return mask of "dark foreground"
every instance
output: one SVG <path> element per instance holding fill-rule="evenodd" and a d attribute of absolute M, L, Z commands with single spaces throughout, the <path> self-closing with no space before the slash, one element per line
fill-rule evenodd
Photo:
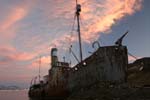
<path fill-rule="evenodd" d="M 99 83 L 95 84 L 87 88 L 81 89 L 78 91 L 76 91 L 69 96 L 70 97 L 62 98 L 41 98 L 31 99 L 34 100 L 150 100 L 150 87 L 129 87 L 128 84 L 117 85 L 106 83 L 108 84 L 104 83 Z"/>

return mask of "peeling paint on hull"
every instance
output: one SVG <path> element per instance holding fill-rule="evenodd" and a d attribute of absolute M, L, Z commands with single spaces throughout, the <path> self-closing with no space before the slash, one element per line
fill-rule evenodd
<path fill-rule="evenodd" d="M 69 68 L 58 66 L 52 67 L 52 68 L 49 72 L 48 79 L 48 83 L 42 87 L 35 89 L 30 89 L 29 93 L 29 97 L 32 98 L 39 97 L 45 97 L 50 99 L 52 96 L 52 98 L 57 97 L 66 97 L 71 93 L 76 90 L 88 87 L 88 86 L 92 85 L 97 82 L 104 81 L 109 81 L 119 83 L 124 83 L 126 80 L 126 71 L 128 64 L 127 50 L 126 46 L 107 46 L 105 47 L 101 47 L 90 56 L 87 58 L 82 62 L 78 64 L 74 67 L 73 68 Z M 42 91 L 44 91 L 44 95 L 42 96 Z M 42 90 L 39 89 L 41 88 Z"/>

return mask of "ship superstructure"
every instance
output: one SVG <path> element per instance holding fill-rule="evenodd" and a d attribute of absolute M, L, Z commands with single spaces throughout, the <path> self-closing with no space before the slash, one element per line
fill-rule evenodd
<path fill-rule="evenodd" d="M 126 71 L 128 63 L 127 53 L 127 49 L 126 46 L 117 46 L 113 45 L 115 46 L 109 46 L 101 47 L 90 56 L 84 60 L 80 63 L 73 67 L 74 68 L 69 67 L 69 63 L 64 62 L 60 62 L 58 61 L 57 52 L 57 48 L 53 48 L 51 51 L 51 64 L 52 68 L 49 70 L 49 74 L 45 76 L 45 80 L 39 84 L 38 85 L 40 86 L 34 85 L 30 86 L 30 90 L 29 94 L 31 98 L 43 97 L 44 98 L 53 98 L 57 97 L 59 98 L 63 98 L 69 95 L 72 91 L 87 87 L 94 84 L 94 83 L 104 81 L 109 81 L 117 83 L 122 83 L 126 81 Z"/>

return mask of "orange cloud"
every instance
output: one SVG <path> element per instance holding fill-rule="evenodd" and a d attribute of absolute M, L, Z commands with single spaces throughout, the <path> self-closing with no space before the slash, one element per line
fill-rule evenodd
<path fill-rule="evenodd" d="M 102 32 L 104 33 L 108 33 L 111 31 L 111 27 L 118 21 L 125 17 L 125 16 L 134 14 L 137 11 L 141 9 L 142 3 L 143 0 L 103 0 L 105 1 L 97 0 L 79 0 L 79 2 L 82 6 L 81 17 L 82 18 L 81 31 L 82 40 L 85 42 L 90 43 L 96 40 L 100 37 L 100 33 Z M 57 12 L 52 15 L 53 16 L 59 17 L 61 13 L 61 16 L 60 18 L 72 19 L 73 21 L 73 10 L 75 13 L 75 1 L 70 1 L 66 3 L 63 3 L 66 1 L 64 1 L 59 8 L 58 4 L 57 3 L 59 2 L 55 2 L 57 6 L 53 8 L 53 11 Z M 53 44 L 54 44 L 59 47 L 60 45 L 61 47 L 64 42 L 66 37 L 70 37 L 69 36 L 62 32 L 61 37 L 59 37 L 51 42 Z M 74 35 L 73 42 L 77 41 L 78 39 L 76 35 Z M 70 25 L 71 24 L 68 24 L 68 28 Z M 72 17 L 70 17 L 71 15 L 72 13 Z M 64 26 L 59 25 L 62 27 Z M 64 7 L 63 8 L 63 9 L 60 8 Z M 49 19 L 52 20 L 54 19 Z M 58 27 L 60 26 L 55 26 Z M 62 24 L 64 24 L 63 22 Z M 85 26 L 82 26 L 83 25 Z M 59 28 L 58 29 L 59 31 Z"/>
<path fill-rule="evenodd" d="M 12 56 L 12 58 L 17 60 L 20 61 L 25 61 L 33 59 L 35 56 L 35 54 L 23 52 L 19 53 L 16 53 L 16 54 Z"/>
<path fill-rule="evenodd" d="M 112 26 L 113 25 L 119 20 L 124 17 L 128 15 L 132 15 L 135 12 L 141 9 L 142 4 L 142 0 L 107 0 L 103 2 L 105 3 L 98 3 L 95 5 L 99 5 L 96 9 L 93 7 L 94 8 L 94 11 L 92 11 L 93 9 L 89 10 L 90 11 L 83 12 L 83 19 L 86 19 L 84 20 L 91 24 L 87 24 L 86 29 L 85 27 L 84 32 L 82 32 L 82 37 L 84 41 L 89 42 L 95 40 L 99 38 L 100 32 L 106 32 L 106 33 L 110 31 Z M 83 9 L 88 9 L 88 6 L 84 6 Z M 93 16 L 93 20 L 91 16 L 89 17 L 89 14 L 92 14 Z M 97 3 L 95 2 L 97 1 L 93 0 L 93 3 Z M 89 18 L 91 19 L 89 21 Z M 91 13 L 92 12 L 94 13 Z"/>
<path fill-rule="evenodd" d="M 50 64 L 51 63 L 51 59 L 50 56 L 44 56 L 41 58 L 41 62 L 46 64 Z"/>
<path fill-rule="evenodd" d="M 33 62 L 32 60 L 32 63 L 27 66 L 29 69 L 34 69 L 39 67 L 39 62 L 41 62 L 41 67 L 44 68 L 49 69 L 50 67 L 51 61 L 51 57 L 49 56 L 42 56 L 40 60 L 40 58 L 36 58 Z"/>
<path fill-rule="evenodd" d="M 84 26 L 83 28 L 81 23 L 81 28 L 82 40 L 85 42 L 89 43 L 99 38 L 100 34 L 100 32 L 105 32 L 107 33 L 112 30 L 111 29 L 112 25 L 116 24 L 116 20 L 117 21 L 128 15 L 132 15 L 135 12 L 141 9 L 142 4 L 142 0 L 103 0 L 105 1 L 97 0 L 81 0 L 78 2 L 82 4 L 82 8 L 81 15 L 83 21 L 81 22 L 85 25 Z M 52 21 L 52 23 L 54 30 L 59 30 L 59 32 L 62 34 L 57 34 L 57 38 L 56 36 L 55 39 L 53 39 L 46 43 L 41 43 L 41 35 L 33 37 L 32 39 L 25 44 L 28 47 L 32 47 L 34 46 L 34 51 L 38 54 L 40 54 L 44 52 L 49 52 L 50 48 L 49 50 L 48 48 L 56 47 L 67 50 L 66 49 L 64 46 L 66 43 L 75 42 L 78 40 L 77 33 L 73 34 L 73 35 L 71 38 L 70 35 L 66 34 L 66 31 L 61 33 L 59 28 L 60 27 L 66 28 L 64 26 L 58 25 L 54 22 L 54 25 Z M 74 10 L 75 6 L 75 1 L 68 1 L 68 3 L 64 3 L 67 1 L 58 1 L 57 0 L 52 2 L 50 1 L 44 1 L 45 4 L 46 2 L 46 6 L 42 8 L 46 11 L 46 14 L 51 14 L 51 12 L 54 12 L 53 15 L 48 15 L 53 18 L 49 21 L 53 20 L 54 15 L 55 16 L 55 20 L 57 20 L 56 18 L 59 17 L 60 14 L 62 14 L 60 18 L 65 18 L 69 19 L 73 18 L 73 14 L 72 17 L 70 16 Z M 55 4 L 58 6 L 54 6 L 52 5 L 50 6 L 50 2 Z M 49 8 L 47 8 L 53 6 L 53 9 Z M 39 44 L 36 47 L 35 45 Z M 46 10 L 49 9 L 51 10 Z"/>

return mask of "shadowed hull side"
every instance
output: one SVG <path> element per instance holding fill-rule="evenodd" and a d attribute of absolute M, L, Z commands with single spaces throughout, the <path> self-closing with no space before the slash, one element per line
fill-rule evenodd
<path fill-rule="evenodd" d="M 69 96 L 69 91 L 63 88 L 60 88 L 56 87 L 58 88 L 44 89 L 38 89 L 30 90 L 29 93 L 30 100 L 63 100 Z"/>
<path fill-rule="evenodd" d="M 127 59 L 127 48 L 124 46 L 107 46 L 105 47 L 101 47 L 95 52 L 90 56 L 72 68 L 61 66 L 53 66 L 49 72 L 48 78 L 47 80 L 47 84 L 44 83 L 38 84 L 33 85 L 30 87 L 29 96 L 31 99 L 32 100 L 32 98 L 36 100 L 61 100 L 68 97 L 70 94 L 79 89 L 85 88 L 94 84 L 95 83 L 103 81 L 109 81 L 119 83 L 125 82 L 126 80 L 126 70 L 128 62 Z M 83 62 L 85 63 L 83 66 Z"/>

